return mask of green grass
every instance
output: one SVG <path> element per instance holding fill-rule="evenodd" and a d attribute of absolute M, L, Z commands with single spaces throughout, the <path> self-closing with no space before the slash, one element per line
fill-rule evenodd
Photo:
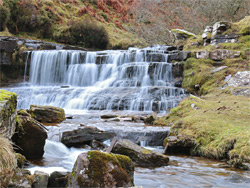
<path fill-rule="evenodd" d="M 200 98 L 190 97 L 181 102 L 179 106 L 171 110 L 170 114 L 158 120 L 159 123 L 167 125 L 172 125 L 171 134 L 187 135 L 193 137 L 196 141 L 196 146 L 193 150 L 193 153 L 199 155 L 211 158 L 220 159 L 227 158 L 233 165 L 238 166 L 244 162 L 250 163 L 250 144 L 249 140 L 250 136 L 250 126 L 249 122 L 250 112 L 250 98 L 239 96 L 235 96 L 221 92 L 217 92 Z M 190 106 L 194 103 L 195 109 Z"/>

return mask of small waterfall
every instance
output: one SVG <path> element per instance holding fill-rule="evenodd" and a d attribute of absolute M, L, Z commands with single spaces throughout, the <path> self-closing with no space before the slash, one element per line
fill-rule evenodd
<path fill-rule="evenodd" d="M 52 105 L 69 109 L 100 110 L 119 110 L 142 111 L 151 111 L 164 112 L 176 106 L 182 98 L 186 96 L 185 91 L 180 88 L 174 87 L 172 72 L 172 64 L 167 62 L 168 58 L 168 54 L 159 47 L 150 47 L 143 49 L 131 48 L 127 50 L 114 50 L 94 52 L 63 50 L 49 50 L 35 51 L 31 52 L 30 78 L 29 82 L 31 86 L 26 88 L 17 88 L 13 89 L 19 94 L 18 108 L 29 108 L 29 104 Z M 67 88 L 61 88 L 61 86 L 70 86 Z"/>
<path fill-rule="evenodd" d="M 30 53 L 30 51 L 27 51 L 27 55 L 25 63 L 24 77 L 24 83 L 26 80 L 27 68 L 28 60 Z"/>

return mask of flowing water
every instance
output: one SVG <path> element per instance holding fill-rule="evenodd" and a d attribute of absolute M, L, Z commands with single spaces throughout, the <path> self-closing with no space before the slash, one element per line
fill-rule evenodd
<path fill-rule="evenodd" d="M 143 122 L 129 122 L 125 121 L 115 122 L 106 122 L 101 119 L 99 115 L 107 113 L 117 114 L 120 116 L 143 116 L 151 114 L 154 112 L 165 114 L 179 103 L 187 94 L 184 90 L 175 86 L 174 82 L 175 76 L 172 72 L 172 64 L 168 62 L 168 54 L 160 46 L 142 49 L 130 48 L 129 50 L 89 52 L 65 50 L 35 51 L 27 53 L 27 58 L 31 56 L 29 75 L 29 80 L 27 74 L 27 59 L 25 69 L 24 82 L 16 87 L 8 88 L 4 89 L 18 93 L 18 109 L 27 109 L 32 104 L 57 106 L 65 109 L 67 114 L 73 116 L 73 120 L 67 120 L 58 125 L 52 126 L 48 126 L 49 132 L 45 147 L 45 152 L 43 160 L 29 165 L 27 168 L 33 172 L 39 170 L 50 173 L 56 170 L 61 171 L 71 171 L 74 163 L 78 155 L 82 152 L 87 152 L 87 149 L 71 148 L 69 149 L 59 142 L 61 133 L 65 131 L 78 128 L 81 124 L 95 126 L 101 129 L 114 131 L 121 137 L 128 135 L 130 139 L 144 146 L 155 144 L 150 149 L 162 152 L 162 148 L 157 145 L 152 135 L 162 135 L 170 130 L 168 127 L 146 127 Z M 201 158 L 177 156 L 170 156 L 171 164 L 168 166 L 154 169 L 142 168 L 136 168 L 135 173 L 135 185 L 146 187 L 158 187 L 160 188 L 169 187 L 248 187 L 247 180 L 249 173 L 238 171 L 234 169 L 226 169 L 217 167 L 219 162 Z M 240 175 L 236 181 L 232 174 Z"/>

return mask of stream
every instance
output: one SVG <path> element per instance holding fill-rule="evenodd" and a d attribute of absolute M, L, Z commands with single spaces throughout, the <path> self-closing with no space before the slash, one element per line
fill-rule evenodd
<path fill-rule="evenodd" d="M 190 187 L 218 187 L 222 188 L 237 187 L 250 187 L 250 173 L 246 171 L 242 171 L 238 169 L 230 168 L 224 168 L 220 166 L 223 162 L 200 157 L 182 156 L 170 156 L 170 162 L 168 166 L 156 168 L 142 168 L 136 167 L 134 177 L 135 186 L 142 186 L 143 188 L 147 188 Z M 87 126 L 94 126 L 104 130 L 111 130 L 125 128 L 127 133 L 131 132 L 139 132 L 143 130 L 150 131 L 161 131 L 161 129 L 167 130 L 170 128 L 150 127 L 145 127 L 144 123 L 124 122 L 104 122 L 100 117 L 100 115 L 112 113 L 110 111 L 94 112 L 80 111 L 78 110 L 66 115 L 69 116 L 73 116 L 73 119 L 69 119 L 59 124 L 46 124 L 49 131 L 48 133 L 49 137 L 46 142 L 44 158 L 40 161 L 31 162 L 26 168 L 33 173 L 37 170 L 46 172 L 47 173 L 51 173 L 55 171 L 70 172 L 77 158 L 80 153 L 89 151 L 89 149 L 75 148 L 68 148 L 60 142 L 58 142 L 59 136 L 63 131 L 75 129 L 83 123 Z M 148 149 L 159 152 L 163 151 L 163 146 L 145 146 L 145 142 L 140 144 L 143 145 Z M 119 112 L 113 112 L 113 114 L 121 115 L 131 115 L 131 113 Z M 110 141 L 106 141 L 105 144 L 109 145 Z"/>

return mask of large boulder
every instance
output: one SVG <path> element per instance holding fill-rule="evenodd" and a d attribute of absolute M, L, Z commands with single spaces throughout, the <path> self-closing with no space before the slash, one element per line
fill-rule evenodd
<path fill-rule="evenodd" d="M 117 135 L 113 132 L 104 131 L 100 130 L 95 127 L 83 127 L 85 128 L 81 128 L 75 129 L 77 130 L 63 132 L 61 142 L 67 146 L 68 147 L 77 146 L 75 147 L 81 146 L 85 144 L 89 144 L 92 140 L 95 140 L 103 142 L 103 141 L 111 139 Z"/>
<path fill-rule="evenodd" d="M 124 139 L 117 142 L 112 150 L 113 154 L 114 153 L 125 155 L 128 156 L 132 159 L 136 166 L 145 167 L 155 167 L 166 166 L 168 163 L 169 162 L 169 158 L 165 155 L 146 149 L 128 140 Z"/>
<path fill-rule="evenodd" d="M 45 123 L 59 123 L 65 120 L 65 113 L 63 109 L 58 107 L 49 106 L 31 105 L 30 108 L 29 112 L 33 118 L 40 122 Z"/>
<path fill-rule="evenodd" d="M 44 149 L 45 141 L 47 137 L 47 133 L 43 125 L 31 117 L 26 111 L 26 113 L 22 112 L 25 110 L 23 110 L 19 113 L 18 114 L 17 119 L 17 123 L 16 132 L 12 138 L 13 142 L 18 146 L 16 150 L 20 153 L 24 155 L 27 159 L 41 159 L 44 153 Z"/>
<path fill-rule="evenodd" d="M 77 160 L 72 171 L 71 175 L 69 176 L 68 187 L 80 188 L 81 187 L 103 187 L 107 188 L 112 187 L 126 187 L 133 186 L 134 172 L 134 165 L 130 158 L 121 155 L 109 154 L 97 151 L 90 151 L 87 153 L 83 153 L 79 155 Z"/>
<path fill-rule="evenodd" d="M 225 59 L 229 59 L 236 58 L 240 57 L 241 53 L 242 52 L 238 51 L 236 52 L 231 50 L 227 50 L 223 49 L 225 50 L 220 49 L 219 51 L 219 49 L 217 50 L 211 51 L 210 54 L 210 59 L 217 61 L 220 61 Z"/>

